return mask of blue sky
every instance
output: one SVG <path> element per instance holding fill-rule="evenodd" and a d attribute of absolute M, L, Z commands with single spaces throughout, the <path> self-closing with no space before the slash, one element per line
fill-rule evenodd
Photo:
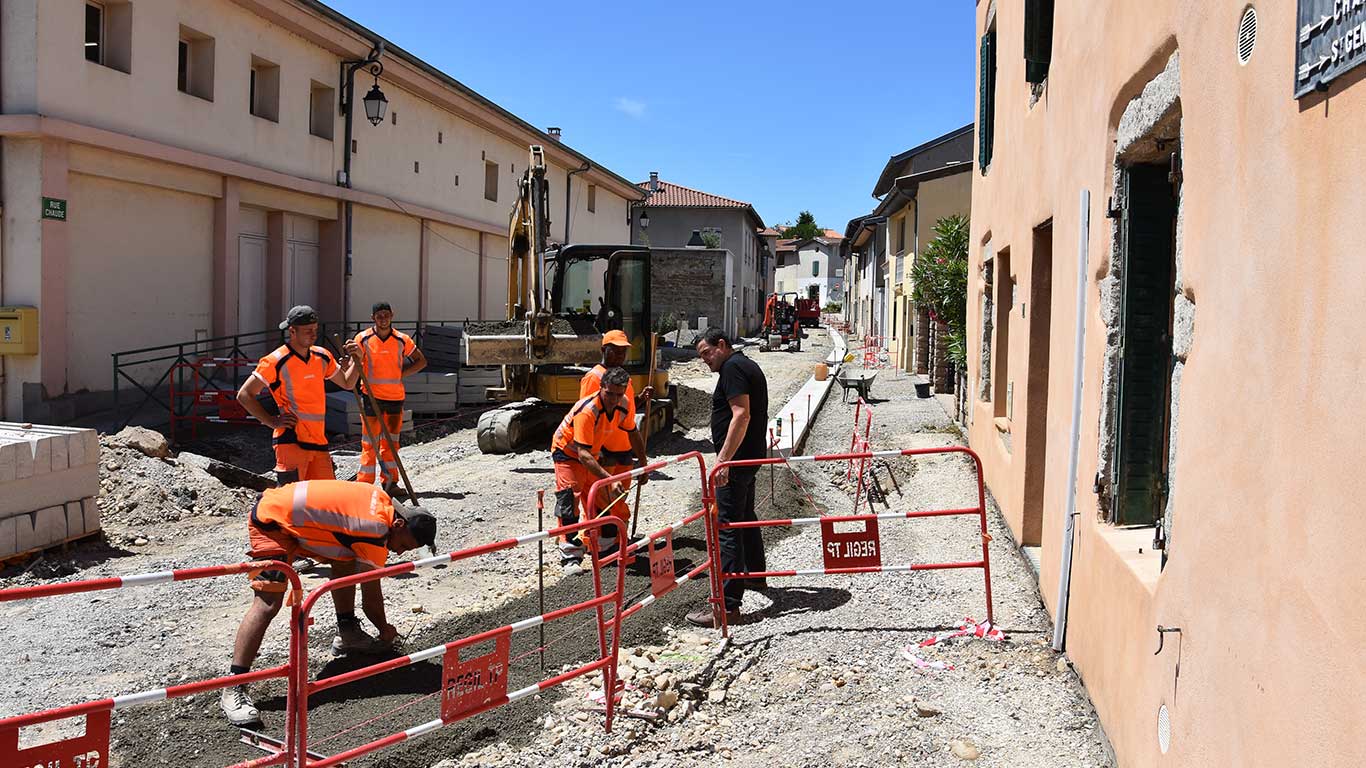
<path fill-rule="evenodd" d="M 768 225 L 795 219 L 799 210 L 810 209 L 822 226 L 842 231 L 847 221 L 872 209 L 871 189 L 888 156 L 973 121 L 973 3 L 956 0 L 904 0 L 900 2 L 597 2 L 518 3 L 459 0 L 325 0 L 328 4 L 437 67 L 536 126 L 562 126 L 565 142 L 621 175 L 638 182 L 657 169 L 662 179 L 752 203 Z"/>

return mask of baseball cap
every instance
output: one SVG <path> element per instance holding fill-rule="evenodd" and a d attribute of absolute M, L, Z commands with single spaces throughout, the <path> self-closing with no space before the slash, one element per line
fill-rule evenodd
<path fill-rule="evenodd" d="M 613 345 L 613 346 L 630 347 L 631 343 L 625 333 L 621 330 L 611 330 L 603 334 L 602 339 L 602 346 Z"/>
<path fill-rule="evenodd" d="M 427 547 L 432 554 L 436 555 L 435 539 L 437 526 L 435 517 L 424 509 L 418 506 L 403 507 L 395 504 L 395 512 L 405 520 L 407 526 L 418 543 Z"/>
<path fill-rule="evenodd" d="M 280 330 L 284 330 L 292 326 L 305 325 L 319 322 L 318 314 L 311 306 L 305 305 L 298 305 L 291 308 L 288 313 L 285 321 L 281 322 L 278 326 Z"/>

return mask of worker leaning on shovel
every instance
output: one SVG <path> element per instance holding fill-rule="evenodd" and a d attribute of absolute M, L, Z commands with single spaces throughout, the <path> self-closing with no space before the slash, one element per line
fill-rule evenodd
<path fill-rule="evenodd" d="M 279 328 L 288 332 L 286 343 L 262 358 L 237 393 L 237 400 L 248 413 L 272 430 L 272 442 L 276 459 L 277 483 L 282 486 L 300 480 L 333 479 L 334 470 L 325 429 L 326 411 L 325 381 L 329 380 L 346 390 L 352 389 L 359 374 L 359 366 L 356 359 L 360 347 L 349 341 L 344 348 L 348 358 L 342 366 L 324 349 L 315 345 L 318 335 L 318 315 L 310 306 L 293 306 Z M 279 410 L 279 415 L 271 416 L 256 398 L 267 387 Z"/>
<path fill-rule="evenodd" d="M 331 564 L 332 579 L 385 567 L 389 552 L 400 554 L 424 545 L 435 555 L 436 519 L 422 508 L 396 506 L 390 497 L 373 484 L 336 480 L 304 481 L 265 491 L 251 512 L 248 525 L 249 555 L 254 561 L 274 560 L 288 563 L 302 555 Z M 379 631 L 378 639 L 365 632 L 355 614 L 355 586 L 344 587 L 331 591 L 337 617 L 337 634 L 331 645 L 335 655 L 396 651 L 399 631 L 387 622 L 380 579 L 360 584 L 363 613 Z M 236 633 L 230 675 L 247 673 L 256 657 L 268 627 L 281 608 L 289 582 L 280 570 L 263 570 L 250 573 L 254 598 Z M 259 714 L 245 684 L 222 689 L 219 702 L 228 720 L 236 727 L 259 722 Z"/>
<path fill-rule="evenodd" d="M 601 467 L 610 475 L 620 474 L 637 466 L 635 459 L 645 457 L 644 435 L 636 426 L 635 416 L 653 394 L 653 388 L 647 385 L 637 397 L 628 379 L 622 403 L 629 403 L 631 412 L 628 425 L 631 429 L 621 428 L 610 429 L 604 441 L 598 460 Z M 602 387 L 602 377 L 607 371 L 624 365 L 632 345 L 623 330 L 611 330 L 604 334 L 602 340 L 602 361 L 581 378 L 579 395 L 581 399 L 597 393 Z M 631 479 L 621 481 L 623 494 L 607 511 L 629 524 L 631 513 L 624 493 L 631 487 Z"/>
<path fill-rule="evenodd" d="M 614 367 L 602 374 L 600 390 L 577 401 L 555 431 L 551 446 L 556 485 L 556 515 L 561 525 L 570 525 L 579 521 L 580 511 L 588 507 L 585 496 L 595 481 L 612 476 L 599 462 L 604 442 L 613 430 L 635 431 L 634 403 L 626 398 L 630 375 L 622 368 Z M 561 564 L 569 574 L 580 572 L 584 548 L 576 534 L 562 538 L 561 545 Z M 606 495 L 598 498 L 599 508 L 609 508 L 625 495 L 621 482 L 612 482 L 606 489 Z M 615 527 L 602 528 L 600 554 L 609 554 L 617 544 Z M 637 435 L 631 442 L 636 451 L 637 466 L 644 466 L 646 460 L 643 442 Z"/>
<path fill-rule="evenodd" d="M 374 326 L 357 334 L 354 341 L 360 350 L 365 379 L 361 391 L 368 396 L 362 398 L 364 433 L 357 482 L 374 482 L 377 471 L 383 475 L 384 488 L 391 496 L 400 497 L 406 494 L 400 490 L 397 457 L 403 422 L 403 411 L 406 392 L 402 378 L 422 371 L 427 365 L 427 360 L 412 338 L 392 327 L 393 313 L 389 302 L 376 302 L 371 309 Z"/>

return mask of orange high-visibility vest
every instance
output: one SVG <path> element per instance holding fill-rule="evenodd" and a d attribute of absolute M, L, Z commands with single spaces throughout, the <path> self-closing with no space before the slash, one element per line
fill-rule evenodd
<path fill-rule="evenodd" d="M 327 450 L 328 443 L 325 431 L 326 402 L 325 381 L 339 370 L 338 362 L 325 350 L 316 346 L 311 347 L 306 356 L 299 356 L 287 343 L 261 359 L 252 374 L 267 385 L 281 413 L 290 412 L 298 418 L 297 426 L 291 429 L 283 428 L 274 430 L 272 442 L 277 445 L 294 443 L 311 450 Z"/>
<path fill-rule="evenodd" d="M 612 429 L 604 440 L 602 448 L 602 461 L 613 466 L 626 466 L 634 463 L 634 454 L 630 439 L 630 431 L 634 430 L 636 419 L 635 396 L 633 385 L 628 382 L 624 398 L 624 406 L 628 413 L 626 423 L 631 429 Z M 608 369 L 599 363 L 581 379 L 580 398 L 595 394 L 601 389 L 601 379 Z"/>
<path fill-rule="evenodd" d="M 310 480 L 266 490 L 251 514 L 251 524 L 264 531 L 282 531 L 294 539 L 307 554 L 331 561 L 349 561 L 358 559 L 377 568 L 384 566 L 388 556 L 387 541 L 395 514 L 391 498 L 373 484 L 339 480 Z"/>
<path fill-rule="evenodd" d="M 407 395 L 402 380 L 405 358 L 413 354 L 417 348 L 412 338 L 393 328 L 388 337 L 383 339 L 373 327 L 356 335 L 354 339 L 363 349 L 364 373 L 366 380 L 364 391 L 368 391 L 378 400 L 401 401 Z"/>
<path fill-rule="evenodd" d="M 578 462 L 576 444 L 586 447 L 596 459 L 601 452 L 604 441 L 611 431 L 621 430 L 634 431 L 634 417 L 627 421 L 628 412 L 624 406 L 619 406 L 610 413 L 604 411 L 597 393 L 580 399 L 561 422 L 552 439 L 551 452 L 553 461 Z"/>

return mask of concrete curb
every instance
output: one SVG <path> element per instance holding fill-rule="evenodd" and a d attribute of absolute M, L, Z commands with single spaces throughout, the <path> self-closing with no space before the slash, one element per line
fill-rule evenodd
<path fill-rule="evenodd" d="M 783 407 L 774 419 L 782 421 L 782 434 L 773 451 L 774 456 L 789 457 L 800 453 L 810 430 L 811 424 L 817 416 L 827 397 L 847 350 L 847 346 L 843 336 L 833 329 L 824 328 L 830 336 L 833 348 L 826 360 L 829 367 L 829 373 L 824 381 L 817 381 L 813 375 Z M 768 427 L 777 429 L 771 420 Z"/>

